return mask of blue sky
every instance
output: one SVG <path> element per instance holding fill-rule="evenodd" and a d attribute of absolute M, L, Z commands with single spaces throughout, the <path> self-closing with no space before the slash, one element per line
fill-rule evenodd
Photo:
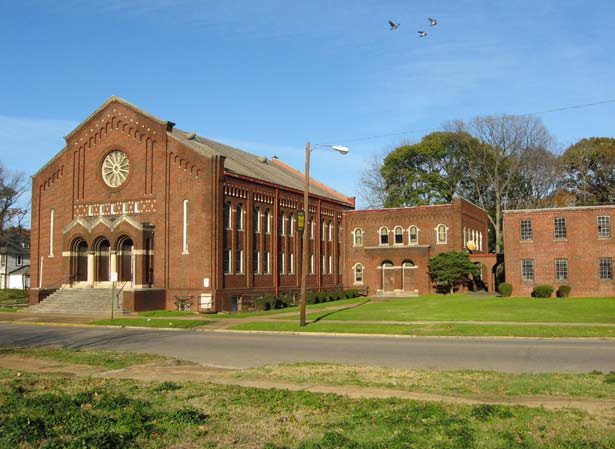
<path fill-rule="evenodd" d="M 503 2 L 465 0 L 421 2 L 397 1 L 291 1 L 271 0 L 226 2 L 201 0 L 12 1 L 0 0 L 0 159 L 6 167 L 32 174 L 63 146 L 63 136 L 111 95 L 118 95 L 161 118 L 177 122 L 177 126 L 258 154 L 276 155 L 302 170 L 305 141 L 347 145 L 352 151 L 346 157 L 324 150 L 313 152 L 312 175 L 349 195 L 357 195 L 359 174 L 374 154 L 392 148 L 402 140 L 413 141 L 446 121 L 500 113 L 519 114 L 615 99 L 615 1 L 522 0 Z M 615 102 L 541 115 L 561 149 L 585 136 L 615 136 Z M 397 31 L 388 31 L 387 19 L 402 23 Z M 428 27 L 428 16 L 439 18 L 438 27 Z M 419 28 L 430 32 L 426 38 L 417 38 Z M 419 131 L 389 136 L 401 131 Z"/>

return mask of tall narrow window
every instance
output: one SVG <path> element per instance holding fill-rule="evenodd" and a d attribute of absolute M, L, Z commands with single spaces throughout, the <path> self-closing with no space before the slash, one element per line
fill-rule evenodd
<path fill-rule="evenodd" d="M 322 220 L 321 223 L 321 240 L 324 241 L 325 241 L 326 237 L 326 224 L 324 220 Z"/>
<path fill-rule="evenodd" d="M 394 230 L 395 245 L 399 245 L 403 244 L 403 230 L 401 226 L 397 226 Z"/>
<path fill-rule="evenodd" d="M 561 259 L 555 259 L 555 276 L 556 280 L 560 281 L 567 280 L 568 278 L 568 259 L 563 258 Z"/>
<path fill-rule="evenodd" d="M 292 236 L 294 235 L 295 221 L 294 215 L 290 213 L 289 218 L 289 235 Z"/>
<path fill-rule="evenodd" d="M 260 267 L 260 256 L 259 251 L 255 250 L 253 253 L 253 271 L 255 274 L 259 274 L 261 272 Z"/>
<path fill-rule="evenodd" d="M 182 245 L 182 253 L 187 255 L 188 251 L 188 205 L 189 201 L 184 199 L 183 204 L 183 222 Z"/>
<path fill-rule="evenodd" d="M 599 276 L 600 280 L 613 280 L 612 257 L 601 257 L 599 260 Z"/>
<path fill-rule="evenodd" d="M 286 274 L 285 257 L 285 256 L 284 252 L 280 252 L 279 255 L 278 259 L 279 269 L 280 274 Z"/>
<path fill-rule="evenodd" d="M 285 222 L 286 218 L 283 212 L 279 214 L 278 229 L 278 235 L 285 235 Z"/>
<path fill-rule="evenodd" d="M 270 252 L 268 251 L 264 251 L 263 256 L 264 256 L 263 263 L 263 272 L 266 274 L 270 274 Z"/>
<path fill-rule="evenodd" d="M 524 259 L 522 260 L 521 261 L 521 275 L 522 281 L 534 281 L 534 260 L 532 259 Z"/>
<path fill-rule="evenodd" d="M 253 211 L 253 228 L 255 233 L 259 233 L 261 232 L 260 221 L 260 209 L 256 206 Z"/>
<path fill-rule="evenodd" d="M 236 252 L 235 264 L 236 264 L 235 268 L 235 272 L 238 274 L 242 274 L 243 272 L 243 250 L 239 249 Z"/>
<path fill-rule="evenodd" d="M 479 251 L 482 251 L 483 249 L 483 237 L 482 232 L 479 232 L 479 238 L 478 247 Z"/>
<path fill-rule="evenodd" d="M 558 217 L 554 219 L 554 238 L 557 239 L 563 239 L 567 238 L 567 236 L 566 219 L 562 217 Z"/>
<path fill-rule="evenodd" d="M 231 227 L 232 217 L 231 219 L 232 210 L 231 203 L 227 201 L 224 205 L 223 212 L 223 223 L 224 229 L 230 229 Z"/>
<path fill-rule="evenodd" d="M 610 216 L 598 216 L 597 221 L 598 219 L 598 237 L 601 238 L 609 238 L 611 237 L 611 233 Z"/>
<path fill-rule="evenodd" d="M 329 222 L 328 231 L 328 241 L 332 241 L 333 239 L 333 223 L 331 222 Z"/>
<path fill-rule="evenodd" d="M 359 263 L 358 263 L 353 266 L 354 275 L 354 284 L 363 284 L 363 265 Z"/>
<path fill-rule="evenodd" d="M 310 267 L 309 274 L 313 274 L 315 273 L 314 256 L 312 253 L 310 256 Z"/>
<path fill-rule="evenodd" d="M 264 230 L 266 234 L 270 234 L 271 230 L 271 213 L 269 209 L 266 209 L 265 213 L 264 222 Z"/>
<path fill-rule="evenodd" d="M 332 257 L 330 254 L 328 257 L 328 272 L 329 274 L 333 274 L 333 266 Z"/>
<path fill-rule="evenodd" d="M 384 227 L 381 227 L 379 231 L 379 239 L 380 245 L 388 245 L 389 243 L 389 232 L 388 228 Z"/>
<path fill-rule="evenodd" d="M 418 230 L 417 226 L 413 225 L 409 227 L 409 243 L 412 244 L 418 244 Z"/>
<path fill-rule="evenodd" d="M 238 230 L 242 230 L 244 229 L 243 210 L 243 205 L 239 204 L 236 209 L 236 229 Z"/>
<path fill-rule="evenodd" d="M 341 223 L 338 222 L 338 228 L 337 226 L 338 232 L 338 238 L 337 242 L 340 243 L 342 240 L 342 228 Z"/>
<path fill-rule="evenodd" d="M 49 257 L 54 257 L 53 244 L 54 246 L 54 218 L 55 210 L 52 208 L 50 211 L 50 228 L 49 253 Z"/>
<path fill-rule="evenodd" d="M 443 244 L 447 243 L 447 229 L 446 225 L 442 224 L 441 224 L 436 227 L 437 238 L 437 244 Z"/>
<path fill-rule="evenodd" d="M 356 228 L 353 232 L 353 246 L 359 246 L 357 247 L 363 246 L 363 233 L 362 229 L 358 228 Z"/>
<path fill-rule="evenodd" d="M 533 238 L 532 220 L 530 219 L 520 220 L 520 239 L 523 241 L 531 241 Z"/>
<path fill-rule="evenodd" d="M 309 220 L 310 230 L 310 239 L 313 240 L 315 235 L 315 223 L 313 219 L 312 218 Z"/>
<path fill-rule="evenodd" d="M 294 274 L 295 271 L 294 266 L 294 255 L 293 253 L 289 253 L 289 274 Z"/>
<path fill-rule="evenodd" d="M 321 257 L 321 272 L 322 274 L 326 273 L 326 258 L 323 254 Z"/>
<path fill-rule="evenodd" d="M 230 249 L 225 249 L 223 252 L 223 270 L 225 274 L 231 274 L 231 258 L 232 250 Z"/>

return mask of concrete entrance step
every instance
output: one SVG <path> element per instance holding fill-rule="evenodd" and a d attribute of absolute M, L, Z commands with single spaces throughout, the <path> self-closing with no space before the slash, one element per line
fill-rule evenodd
<path fill-rule="evenodd" d="M 112 310 L 112 289 L 85 289 L 79 288 L 77 289 L 65 288 L 57 291 L 38 304 L 30 306 L 24 309 L 23 312 L 33 313 L 54 314 L 83 315 L 101 316 L 110 314 Z M 125 309 L 117 307 L 117 302 L 114 306 L 116 315 L 121 315 L 129 313 Z"/>

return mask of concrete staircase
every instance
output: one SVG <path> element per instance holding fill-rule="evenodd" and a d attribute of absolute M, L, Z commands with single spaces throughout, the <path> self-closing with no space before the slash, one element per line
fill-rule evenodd
<path fill-rule="evenodd" d="M 22 311 L 30 313 L 53 314 L 80 315 L 107 316 L 111 316 L 112 301 L 111 303 L 112 289 L 92 288 L 69 288 L 59 289 L 40 303 L 27 307 Z M 117 301 L 114 306 L 114 314 L 121 315 L 128 313 L 126 310 L 117 308 Z"/>

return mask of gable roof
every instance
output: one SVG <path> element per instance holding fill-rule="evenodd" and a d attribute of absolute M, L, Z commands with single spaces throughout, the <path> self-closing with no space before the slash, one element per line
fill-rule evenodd
<path fill-rule="evenodd" d="M 303 191 L 305 178 L 303 173 L 293 168 L 276 158 L 270 159 L 260 156 L 223 144 L 201 136 L 174 128 L 168 135 L 181 143 L 198 152 L 208 156 L 217 155 L 225 157 L 225 170 L 243 176 L 258 180 L 291 188 L 296 190 Z M 354 199 L 346 196 L 310 177 L 310 193 L 316 195 L 354 206 Z"/>

